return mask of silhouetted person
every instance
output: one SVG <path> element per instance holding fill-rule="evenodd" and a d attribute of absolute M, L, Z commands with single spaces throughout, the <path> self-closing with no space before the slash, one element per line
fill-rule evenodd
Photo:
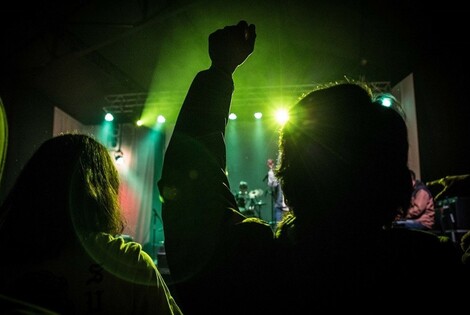
<path fill-rule="evenodd" d="M 62 314 L 181 314 L 167 286 L 149 255 L 143 251 L 140 244 L 117 237 L 123 231 L 124 223 L 118 199 L 119 175 L 106 148 L 92 137 L 78 134 L 64 134 L 45 141 L 37 150 L 26 164 L 0 209 L 0 246 L 3 250 L 0 265 L 0 293 L 12 298 L 37 305 Z"/>

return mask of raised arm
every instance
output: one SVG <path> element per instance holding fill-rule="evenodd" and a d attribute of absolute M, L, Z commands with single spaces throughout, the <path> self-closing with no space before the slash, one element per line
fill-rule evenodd
<path fill-rule="evenodd" d="M 205 270 L 210 269 L 215 260 L 220 258 L 219 252 L 224 246 L 224 238 L 235 223 L 241 222 L 244 218 L 236 209 L 236 202 L 230 190 L 225 171 L 226 155 L 224 136 L 232 95 L 234 89 L 232 75 L 238 66 L 242 64 L 253 51 L 256 35 L 254 26 L 242 21 L 237 24 L 217 30 L 209 36 L 209 53 L 212 63 L 210 68 L 198 73 L 192 83 L 182 106 L 168 147 L 165 154 L 162 176 L 158 184 L 164 201 L 162 213 L 165 236 L 165 247 L 172 278 L 177 283 L 196 277 Z"/>

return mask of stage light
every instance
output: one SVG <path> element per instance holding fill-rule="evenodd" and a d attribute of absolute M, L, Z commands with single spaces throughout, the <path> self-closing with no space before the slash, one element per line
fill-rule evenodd
<path fill-rule="evenodd" d="M 376 98 L 376 101 L 380 104 L 385 107 L 392 107 L 393 105 L 393 104 L 397 103 L 397 101 L 395 97 L 389 93 L 381 93 L 383 94 L 379 94 Z"/>
<path fill-rule="evenodd" d="M 255 120 L 256 119 L 261 119 L 263 115 L 262 114 L 261 112 L 258 112 L 254 113 Z"/>
<path fill-rule="evenodd" d="M 229 119 L 232 120 L 236 120 L 237 119 L 237 115 L 235 113 L 231 113 L 229 116 Z"/>
<path fill-rule="evenodd" d="M 158 123 L 164 123 L 166 120 L 166 118 L 162 115 L 158 115 L 157 120 Z"/>
<path fill-rule="evenodd" d="M 105 120 L 110 122 L 114 120 L 114 116 L 110 113 L 106 113 L 105 116 Z"/>
<path fill-rule="evenodd" d="M 390 107 L 392 104 L 392 100 L 389 98 L 383 98 L 381 104 L 382 102 L 382 105 L 386 107 Z"/>
<path fill-rule="evenodd" d="M 284 109 L 279 109 L 281 110 L 277 110 L 275 114 L 276 120 L 279 124 L 283 125 L 284 124 L 288 121 L 289 117 L 288 111 Z"/>

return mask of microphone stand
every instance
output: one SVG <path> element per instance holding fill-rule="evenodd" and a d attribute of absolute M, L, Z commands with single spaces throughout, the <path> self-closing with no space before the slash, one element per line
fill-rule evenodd
<path fill-rule="evenodd" d="M 152 253 L 155 264 L 157 265 L 158 263 L 157 257 L 158 257 L 156 238 L 156 229 L 158 213 L 154 207 L 152 210 L 153 215 L 152 222 L 153 229 L 152 230 Z"/>
<path fill-rule="evenodd" d="M 272 216 L 271 225 L 273 229 L 276 225 L 276 221 L 275 204 L 276 200 L 274 199 L 276 198 L 275 193 L 275 187 L 270 187 L 271 203 L 271 214 Z"/>

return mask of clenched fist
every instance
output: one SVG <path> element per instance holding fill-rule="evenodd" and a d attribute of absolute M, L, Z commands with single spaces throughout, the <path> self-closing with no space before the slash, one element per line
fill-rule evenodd
<path fill-rule="evenodd" d="M 250 25 L 245 21 L 241 21 L 236 25 L 227 26 L 212 33 L 209 37 L 209 54 L 213 66 L 229 74 L 232 74 L 238 66 L 242 64 L 254 50 L 254 45 L 256 37 L 255 25 L 251 24 Z"/>

